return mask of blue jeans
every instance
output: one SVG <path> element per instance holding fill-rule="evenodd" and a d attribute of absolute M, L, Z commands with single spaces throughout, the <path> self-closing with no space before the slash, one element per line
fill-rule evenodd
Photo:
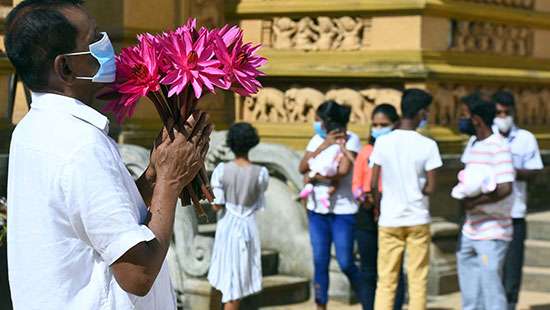
<path fill-rule="evenodd" d="M 367 292 L 366 287 L 363 283 L 363 278 L 358 267 L 355 265 L 353 252 L 354 248 L 354 228 L 356 219 L 354 214 L 347 215 L 323 214 L 308 211 L 309 227 L 311 242 L 313 251 L 314 271 L 315 303 L 323 305 L 327 304 L 328 300 L 329 276 L 329 265 L 331 257 L 331 244 L 334 242 L 336 253 L 336 258 L 341 270 L 347 277 L 359 301 L 364 307 L 367 303 Z"/>
<path fill-rule="evenodd" d="M 367 229 L 357 228 L 355 232 L 359 250 L 361 271 L 363 275 L 367 293 L 367 302 L 364 306 L 364 309 L 370 310 L 374 309 L 374 305 L 377 283 L 378 274 L 377 271 L 378 237 L 378 229 Z M 399 278 L 398 287 L 397 287 L 394 306 L 393 310 L 400 310 L 403 306 L 405 294 L 405 286 L 403 274 L 402 268 Z"/>
<path fill-rule="evenodd" d="M 503 265 L 508 248 L 509 242 L 501 240 L 473 240 L 462 235 L 459 242 L 459 246 L 457 254 L 457 260 L 460 290 L 462 295 L 462 309 L 467 310 L 501 310 L 507 308 L 507 301 L 502 279 Z"/>

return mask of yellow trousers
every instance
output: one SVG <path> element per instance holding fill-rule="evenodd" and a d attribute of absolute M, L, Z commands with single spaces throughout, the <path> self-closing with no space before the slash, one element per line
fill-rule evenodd
<path fill-rule="evenodd" d="M 407 267 L 409 300 L 408 309 L 413 310 L 422 310 L 426 309 L 427 299 L 427 286 L 429 266 L 429 250 L 431 241 L 430 226 L 428 224 L 406 227 L 379 227 L 378 274 L 378 281 L 375 302 L 375 310 L 389 310 L 393 309 L 396 289 L 404 252 L 406 248 L 407 254 Z"/>

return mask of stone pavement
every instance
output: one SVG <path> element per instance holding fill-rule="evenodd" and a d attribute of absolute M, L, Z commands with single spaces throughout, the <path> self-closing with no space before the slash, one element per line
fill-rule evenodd
<path fill-rule="evenodd" d="M 534 292 L 522 292 L 520 296 L 520 304 L 516 310 L 550 310 L 550 292 L 546 293 Z M 460 293 L 454 293 L 452 294 L 440 296 L 429 301 L 428 310 L 449 310 L 460 309 Z M 315 309 L 314 303 L 311 299 L 309 302 L 294 305 L 262 308 L 262 310 L 290 310 Z M 349 305 L 336 301 L 330 301 L 328 309 L 331 310 L 361 310 L 360 305 Z"/>

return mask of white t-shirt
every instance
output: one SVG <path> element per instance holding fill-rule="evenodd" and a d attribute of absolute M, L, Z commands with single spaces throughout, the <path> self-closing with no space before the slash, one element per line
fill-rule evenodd
<path fill-rule="evenodd" d="M 337 214 L 354 214 L 358 211 L 358 206 L 352 194 L 352 179 L 353 169 L 350 169 L 350 172 L 344 177 L 338 181 L 338 185 L 335 192 L 330 196 L 330 206 L 327 210 L 323 205 L 316 197 L 321 197 L 326 191 L 329 185 L 321 184 L 315 184 L 313 195 L 308 196 L 307 209 L 317 213 L 324 214 L 332 213 Z M 355 133 L 347 131 L 348 139 L 346 143 L 346 149 L 353 152 L 358 153 L 361 149 L 361 145 L 360 138 Z M 306 148 L 306 152 L 314 152 L 323 143 L 324 139 L 320 135 L 315 135 L 309 142 Z"/>
<path fill-rule="evenodd" d="M 415 131 L 397 129 L 381 137 L 376 140 L 370 159 L 371 165 L 375 164 L 380 166 L 382 171 L 382 185 L 383 191 L 381 203 L 381 211 L 378 225 L 385 227 L 405 227 L 426 224 L 431 221 L 429 209 L 429 198 L 421 193 L 426 183 L 426 172 L 442 166 L 442 162 L 436 142 Z"/>
<path fill-rule="evenodd" d="M 466 220 L 463 226 L 462 233 L 467 237 L 474 240 L 503 240 L 507 241 L 511 240 L 512 234 L 512 230 L 511 211 L 514 199 L 514 193 L 497 202 L 479 205 L 472 209 L 466 211 Z M 493 134 L 485 139 L 480 141 L 474 136 L 471 137 L 462 156 L 461 160 L 465 165 L 467 169 L 475 169 L 475 167 L 484 166 L 492 169 L 496 177 L 496 183 L 499 184 L 513 182 L 515 178 L 515 171 L 513 165 L 509 146 L 506 140 L 499 134 Z"/>
<path fill-rule="evenodd" d="M 143 297 L 133 295 L 120 288 L 109 266 L 136 244 L 154 239 L 155 235 L 146 225 L 147 209 L 133 179 L 122 161 L 116 144 L 108 135 L 108 121 L 106 117 L 75 99 L 53 94 L 33 94 L 32 108 L 15 129 L 11 143 L 8 182 L 8 267 L 12 298 L 15 309 L 35 310 L 88 309 L 109 310 L 120 309 L 167 310 L 176 309 L 175 294 L 171 285 L 168 267 L 165 261 L 149 293 Z"/>
<path fill-rule="evenodd" d="M 505 137 L 509 144 L 512 155 L 512 161 L 515 169 L 539 170 L 544 168 L 537 141 L 533 134 L 526 130 L 513 127 L 508 137 Z M 524 218 L 527 210 L 527 182 L 515 180 L 513 187 L 514 201 L 511 214 L 513 218 Z M 498 134 L 498 128 L 494 128 L 493 131 Z"/>

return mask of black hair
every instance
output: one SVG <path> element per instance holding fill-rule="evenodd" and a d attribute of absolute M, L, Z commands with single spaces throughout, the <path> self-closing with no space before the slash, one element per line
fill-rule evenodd
<path fill-rule="evenodd" d="M 401 107 L 403 118 L 413 119 L 417 115 L 420 110 L 427 108 L 431 104 L 433 97 L 427 92 L 422 89 L 407 89 L 403 91 L 401 102 Z"/>
<path fill-rule="evenodd" d="M 376 114 L 381 113 L 385 115 L 392 123 L 397 123 L 395 122 L 399 121 L 399 116 L 395 107 L 392 105 L 388 103 L 384 103 L 377 105 L 374 109 L 371 115 L 371 119 Z"/>
<path fill-rule="evenodd" d="M 349 121 L 351 113 L 351 108 L 346 105 L 341 105 L 336 102 L 337 101 L 329 100 L 322 104 L 324 107 L 322 116 L 320 116 L 323 120 L 325 124 L 325 128 L 328 133 L 335 130 L 345 130 Z"/>
<path fill-rule="evenodd" d="M 471 114 L 472 115 L 476 115 L 481 118 L 484 123 L 487 127 L 491 128 L 494 119 L 496 115 L 496 107 L 495 103 L 491 101 L 485 100 L 479 92 L 475 92 L 467 96 L 461 98 L 461 101 L 466 104 Z"/>
<path fill-rule="evenodd" d="M 5 44 L 7 55 L 25 85 L 32 90 L 38 90 L 46 88 L 48 83 L 47 79 L 49 71 L 55 58 L 59 55 L 72 52 L 76 47 L 77 30 L 59 10 L 65 7 L 70 6 L 79 6 L 85 2 L 82 0 L 25 0 L 18 4 L 8 15 L 5 24 L 6 28 Z"/>
<path fill-rule="evenodd" d="M 240 122 L 234 124 L 230 127 L 227 135 L 226 142 L 229 147 L 234 154 L 238 156 L 246 155 L 251 149 L 259 144 L 260 140 L 256 129 L 249 123 L 244 122 Z"/>
<path fill-rule="evenodd" d="M 316 114 L 320 119 L 325 120 L 326 116 L 327 109 L 331 101 L 325 101 L 319 105 L 316 110 Z"/>
<path fill-rule="evenodd" d="M 502 90 L 498 90 L 500 91 L 495 92 L 492 97 L 492 101 L 496 104 L 499 104 L 510 107 L 514 109 L 515 109 L 515 100 L 513 94 L 508 91 Z"/>

